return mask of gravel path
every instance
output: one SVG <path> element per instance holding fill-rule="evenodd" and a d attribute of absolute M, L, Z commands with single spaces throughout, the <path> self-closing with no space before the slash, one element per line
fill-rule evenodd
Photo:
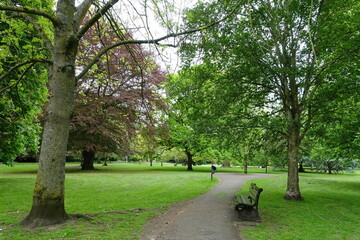
<path fill-rule="evenodd" d="M 239 228 L 236 223 L 237 215 L 232 202 L 232 198 L 235 192 L 239 190 L 245 181 L 253 179 L 273 177 L 275 175 L 257 174 L 251 174 L 247 175 L 235 173 L 219 173 L 215 174 L 220 180 L 219 184 L 208 192 L 196 198 L 173 205 L 170 210 L 150 220 L 145 226 L 145 230 L 141 240 L 232 240 L 241 240 Z"/>

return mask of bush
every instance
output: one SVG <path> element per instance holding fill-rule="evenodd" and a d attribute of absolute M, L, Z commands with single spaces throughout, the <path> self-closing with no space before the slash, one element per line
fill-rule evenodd
<path fill-rule="evenodd" d="M 18 156 L 15 160 L 15 162 L 24 163 L 36 162 L 39 160 L 36 157 L 28 155 L 21 155 L 23 156 Z"/>

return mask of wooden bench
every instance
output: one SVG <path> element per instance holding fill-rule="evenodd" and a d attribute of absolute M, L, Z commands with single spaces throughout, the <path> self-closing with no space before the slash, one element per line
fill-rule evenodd
<path fill-rule="evenodd" d="M 251 186 L 248 193 L 244 195 L 242 194 L 237 194 L 234 196 L 234 200 L 235 208 L 238 212 L 239 213 L 239 217 L 241 220 L 250 221 L 260 221 L 260 219 L 258 211 L 258 204 L 260 195 L 263 190 L 262 188 L 258 188 L 255 183 L 251 183 Z"/>

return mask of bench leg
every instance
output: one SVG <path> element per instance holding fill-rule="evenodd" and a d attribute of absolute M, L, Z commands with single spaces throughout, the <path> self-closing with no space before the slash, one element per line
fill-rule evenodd
<path fill-rule="evenodd" d="M 246 221 L 250 221 L 259 222 L 261 221 L 257 209 L 251 208 L 245 208 L 241 209 L 238 209 L 239 216 L 240 220 Z"/>

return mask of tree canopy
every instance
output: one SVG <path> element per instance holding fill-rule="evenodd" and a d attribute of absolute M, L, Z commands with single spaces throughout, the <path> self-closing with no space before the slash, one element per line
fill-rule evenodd
<path fill-rule="evenodd" d="M 110 50 L 101 57 L 88 74 L 78 80 L 75 98 L 75 104 L 70 131 L 69 150 L 79 150 L 93 157 L 95 152 L 112 153 L 124 156 L 130 153 L 130 139 L 137 133 L 136 129 L 141 124 L 153 129 L 156 121 L 153 117 L 153 112 L 165 106 L 160 95 L 160 87 L 162 82 L 166 77 L 154 60 L 153 54 L 136 45 L 118 47 L 116 50 Z M 132 39 L 131 33 L 124 29 L 118 29 L 114 30 L 111 26 L 111 22 L 104 20 L 99 22 L 85 33 L 80 43 L 78 56 L 76 61 L 79 67 L 83 69 L 86 65 L 97 53 L 103 47 L 110 45 L 123 39 Z M 84 158 L 83 169 L 93 169 L 92 163 L 93 159 Z"/>
<path fill-rule="evenodd" d="M 359 104 L 360 2 L 356 0 L 315 0 L 293 1 L 288 0 L 200 1 L 186 12 L 183 26 L 175 26 L 167 15 L 172 7 L 167 0 L 120 1 L 66 0 L 50 1 L 0 0 L 0 138 L 0 160 L 8 163 L 15 155 L 36 150 L 40 129 L 37 118 L 43 104 L 47 101 L 42 113 L 43 125 L 37 177 L 33 194 L 32 208 L 21 224 L 32 227 L 61 223 L 67 219 L 64 202 L 65 159 L 68 146 L 84 150 L 86 154 L 96 149 L 103 151 L 127 151 L 129 138 L 137 124 L 144 135 L 138 142 L 149 142 L 148 154 L 153 154 L 155 144 L 151 133 L 162 125 L 153 121 L 160 113 L 153 110 L 163 104 L 160 100 L 162 92 L 157 92 L 164 78 L 151 53 L 139 46 L 151 44 L 161 47 L 181 45 L 182 69 L 178 75 L 170 76 L 166 87 L 172 108 L 169 112 L 170 139 L 169 145 L 183 149 L 187 156 L 190 171 L 194 154 L 211 146 L 219 145 L 219 152 L 204 151 L 204 154 L 218 154 L 221 150 L 228 156 L 240 156 L 245 162 L 254 156 L 254 149 L 264 145 L 261 154 L 275 156 L 287 155 L 288 181 L 284 199 L 302 200 L 299 184 L 298 171 L 299 160 L 304 154 L 302 147 L 314 138 L 317 142 L 315 150 L 331 148 L 339 155 L 359 157 Z M 153 10 L 168 32 L 156 39 L 150 30 L 149 10 Z"/>
<path fill-rule="evenodd" d="M 357 88 L 359 81 L 358 73 L 354 68 L 346 77 L 338 73 L 358 65 L 359 44 L 359 1 L 329 1 L 254 1 L 241 2 L 235 14 L 212 28 L 192 36 L 182 46 L 182 54 L 185 61 L 184 70 L 193 72 L 200 71 L 207 74 L 196 74 L 198 86 L 194 88 L 206 97 L 207 107 L 202 112 L 206 119 L 210 116 L 227 123 L 233 130 L 259 127 L 276 132 L 286 139 L 288 158 L 288 182 L 285 199 L 301 200 L 298 176 L 298 160 L 301 143 L 312 126 L 316 117 L 331 114 L 331 111 L 324 111 L 326 95 L 321 94 L 328 88 L 334 94 L 340 94 L 341 89 Z M 239 5 L 238 1 L 200 3 L 188 12 L 185 20 L 187 25 L 192 27 L 212 21 L 215 16 L 225 15 Z M 199 61 L 203 67 L 193 67 Z M 336 104 L 328 108 L 328 110 L 336 108 Z"/>

